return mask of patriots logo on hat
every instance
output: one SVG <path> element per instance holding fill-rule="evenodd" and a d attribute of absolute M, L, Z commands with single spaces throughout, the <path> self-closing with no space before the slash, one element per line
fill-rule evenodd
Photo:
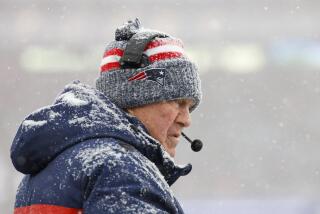
<path fill-rule="evenodd" d="M 162 86 L 164 85 L 164 81 L 165 73 L 166 72 L 165 68 L 152 68 L 140 72 L 129 78 L 128 81 L 143 80 L 150 80 L 156 82 Z"/>

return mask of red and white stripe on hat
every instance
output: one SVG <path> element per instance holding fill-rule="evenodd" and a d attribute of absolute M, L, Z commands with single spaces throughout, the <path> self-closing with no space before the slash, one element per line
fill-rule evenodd
<path fill-rule="evenodd" d="M 100 67 L 100 71 L 103 72 L 104 72 L 120 68 L 120 64 L 119 62 L 121 58 L 122 57 L 124 52 L 123 50 L 118 48 L 114 48 L 114 49 L 107 50 L 104 54 Z"/>
<path fill-rule="evenodd" d="M 150 63 L 157 61 L 165 60 L 173 58 L 178 58 L 183 56 L 184 55 L 184 51 L 182 42 L 180 40 L 174 39 L 163 38 L 159 38 L 150 42 L 145 49 L 144 52 L 148 57 Z M 104 54 L 100 67 L 100 71 L 102 72 L 106 72 L 112 70 L 119 69 L 120 67 L 120 62 L 119 62 L 122 56 L 123 56 L 124 50 L 117 48 L 112 48 L 114 49 L 107 50 Z"/>

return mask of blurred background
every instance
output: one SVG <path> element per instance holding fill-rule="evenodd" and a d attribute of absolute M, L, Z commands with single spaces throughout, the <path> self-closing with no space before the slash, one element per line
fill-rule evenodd
<path fill-rule="evenodd" d="M 99 73 L 99 66 L 106 43 L 113 40 L 116 27 L 133 18 L 139 17 L 144 27 L 163 31 L 182 39 L 190 56 L 199 66 L 204 95 L 202 105 L 192 116 L 193 124 L 186 132 L 191 138 L 200 138 L 204 143 L 203 151 L 195 154 L 184 141 L 179 144 L 176 160 L 178 164 L 193 163 L 193 171 L 173 185 L 173 190 L 184 206 L 186 213 L 243 213 L 320 214 L 320 110 L 320 33 L 319 18 L 320 1 L 316 0 L 183 0 L 140 1 L 110 0 L 73 1 L 51 0 L 16 0 L 8 1 L 0 0 L 0 80 L 0 206 L 3 213 L 12 213 L 16 189 L 22 177 L 12 166 L 9 156 L 10 145 L 20 123 L 29 113 L 45 105 L 50 105 L 66 84 L 77 79 L 92 86 Z"/>

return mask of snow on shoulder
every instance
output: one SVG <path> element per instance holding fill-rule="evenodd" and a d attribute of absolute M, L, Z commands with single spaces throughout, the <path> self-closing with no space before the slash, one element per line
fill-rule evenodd
<path fill-rule="evenodd" d="M 44 125 L 48 122 L 44 120 L 39 121 L 29 120 L 24 120 L 22 124 L 22 125 L 25 129 L 29 129 L 39 127 Z"/>
<path fill-rule="evenodd" d="M 72 106 L 80 106 L 88 104 L 88 102 L 84 100 L 78 98 L 73 94 L 75 93 L 69 92 L 63 94 L 57 99 L 61 99 L 61 101 Z"/>
<path fill-rule="evenodd" d="M 83 84 L 79 81 L 75 81 L 64 88 L 69 91 L 61 95 L 58 99 L 63 101 L 68 100 L 73 100 L 74 105 L 78 104 L 77 106 L 90 104 L 90 110 L 87 115 L 82 116 L 76 115 L 67 122 L 72 125 L 79 124 L 83 127 L 88 127 L 97 126 L 102 124 L 107 127 L 107 126 L 112 128 L 117 127 L 117 129 L 126 131 L 132 133 L 132 131 L 129 127 L 129 122 L 124 116 L 124 112 L 120 109 L 106 97 L 101 93 L 93 88 L 87 85 Z M 112 124 L 110 124 L 106 121 L 112 121 Z"/>

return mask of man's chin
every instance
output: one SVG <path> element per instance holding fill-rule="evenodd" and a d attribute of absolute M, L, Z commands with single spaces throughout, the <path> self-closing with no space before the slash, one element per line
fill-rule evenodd
<path fill-rule="evenodd" d="M 174 158 L 176 154 L 176 147 L 172 148 L 166 150 L 170 155 L 173 159 Z"/>
<path fill-rule="evenodd" d="M 174 150 L 168 151 L 167 151 L 172 158 L 176 157 L 175 156 L 175 152 L 176 154 L 175 148 Z"/>
<path fill-rule="evenodd" d="M 176 153 L 176 149 L 174 148 L 169 148 L 166 146 L 164 146 L 166 152 L 173 158 L 174 158 Z"/>
<path fill-rule="evenodd" d="M 164 147 L 167 153 L 173 158 L 175 157 L 176 152 L 176 148 L 179 142 L 179 138 L 175 137 L 168 137 L 164 145 Z"/>

